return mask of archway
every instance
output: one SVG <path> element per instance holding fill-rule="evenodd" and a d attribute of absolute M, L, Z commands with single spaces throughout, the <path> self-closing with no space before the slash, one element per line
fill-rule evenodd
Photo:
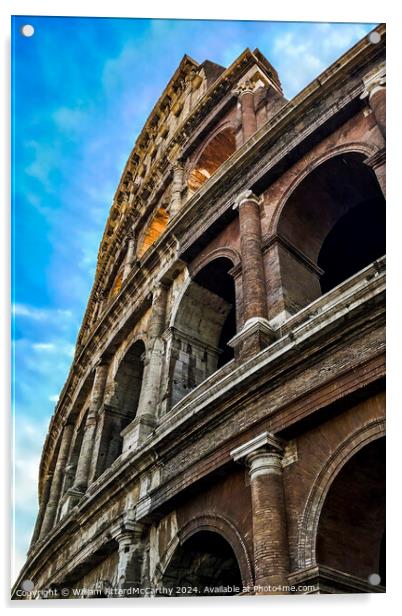
<path fill-rule="evenodd" d="M 233 265 L 232 261 L 225 257 L 219 257 L 206 264 L 193 278 L 182 297 L 173 321 L 170 365 L 169 369 L 171 388 L 171 405 L 173 405 L 214 372 L 233 358 L 233 351 L 227 342 L 236 334 L 236 305 L 234 280 L 229 272 Z"/>
<path fill-rule="evenodd" d="M 204 596 L 234 595 L 242 591 L 242 580 L 238 563 L 233 550 L 229 543 L 217 532 L 202 530 L 189 537 L 183 544 L 178 546 L 163 575 L 160 583 L 161 595 L 164 589 L 172 589 L 172 596 L 183 596 L 184 592 L 177 589 L 188 589 L 187 593 Z M 193 588 L 193 593 L 188 590 Z"/>
<path fill-rule="evenodd" d="M 326 496 L 320 515 L 316 539 L 316 561 L 318 565 L 323 565 L 366 580 L 373 573 L 381 575 L 381 584 L 385 584 L 385 438 L 380 438 L 366 445 L 346 462 L 334 479 Z"/>
<path fill-rule="evenodd" d="M 278 252 L 283 307 L 288 313 L 293 314 L 321 295 L 339 284 L 385 254 L 385 201 L 376 177 L 371 168 L 364 164 L 364 155 L 357 152 L 346 152 L 329 158 L 312 170 L 293 190 L 282 209 L 276 229 L 280 240 Z"/>
<path fill-rule="evenodd" d="M 112 284 L 109 294 L 109 298 L 113 299 L 119 294 L 123 281 L 123 266 L 121 266 Z"/>
<path fill-rule="evenodd" d="M 142 382 L 143 370 L 143 365 L 145 350 L 145 343 L 141 340 L 136 340 L 129 348 L 120 363 L 114 379 L 114 393 L 110 401 L 113 406 L 117 408 L 122 413 L 131 421 L 135 417 L 138 405 Z"/>
<path fill-rule="evenodd" d="M 138 251 L 138 257 L 142 257 L 147 250 L 154 244 L 164 231 L 167 225 L 169 220 L 169 216 L 167 210 L 161 206 L 157 211 L 151 219 L 148 224 L 143 235 L 142 240 L 139 244 Z"/>
<path fill-rule="evenodd" d="M 99 450 L 99 456 L 97 464 L 96 476 L 98 476 L 113 463 L 122 451 L 123 440 L 121 436 L 122 431 L 136 416 L 142 386 L 145 348 L 143 340 L 137 340 L 130 347 L 119 364 L 114 380 L 114 387 L 112 393 L 104 405 L 101 444 Z"/>
<path fill-rule="evenodd" d="M 229 158 L 236 148 L 235 132 L 230 126 L 221 131 L 211 139 L 201 153 L 189 175 L 188 182 L 188 187 L 191 194 L 199 189 L 206 180 Z"/>

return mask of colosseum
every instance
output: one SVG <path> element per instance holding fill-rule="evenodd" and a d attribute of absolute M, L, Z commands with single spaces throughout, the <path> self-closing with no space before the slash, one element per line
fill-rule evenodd
<path fill-rule="evenodd" d="M 95 279 L 77 341 L 73 363 L 50 424 L 41 459 L 39 479 L 39 512 L 26 562 L 12 591 L 17 599 L 27 579 L 38 595 L 64 598 L 299 593 L 364 593 L 385 591 L 385 88 L 385 25 L 380 25 L 330 66 L 289 102 L 284 96 L 277 71 L 258 49 L 246 49 L 227 69 L 207 59 L 200 63 L 185 55 L 147 119 L 124 168 L 100 245 Z"/>

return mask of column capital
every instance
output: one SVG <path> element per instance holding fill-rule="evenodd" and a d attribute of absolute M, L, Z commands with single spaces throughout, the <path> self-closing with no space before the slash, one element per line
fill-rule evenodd
<path fill-rule="evenodd" d="M 255 454 L 260 455 L 273 454 L 282 457 L 284 449 L 282 440 L 270 433 L 266 431 L 256 437 L 231 451 L 230 454 L 233 460 L 237 462 L 243 459 L 247 464 L 251 456 L 255 458 Z"/>
<path fill-rule="evenodd" d="M 130 241 L 135 241 L 136 239 L 136 234 L 135 230 L 131 228 L 131 229 L 128 230 L 126 236 L 126 241 L 127 245 Z"/>
<path fill-rule="evenodd" d="M 61 421 L 61 431 L 65 428 L 71 429 L 69 428 L 75 428 L 74 423 L 70 416 L 66 416 L 68 417 L 64 417 Z"/>
<path fill-rule="evenodd" d="M 182 171 L 184 168 L 184 160 L 180 158 L 178 158 L 172 163 L 172 167 L 173 171 Z"/>
<path fill-rule="evenodd" d="M 107 294 L 103 288 L 98 290 L 95 293 L 95 297 L 96 301 L 102 301 L 106 299 L 107 295 Z"/>
<path fill-rule="evenodd" d="M 239 194 L 235 200 L 233 205 L 233 209 L 237 209 L 241 207 L 245 202 L 252 202 L 259 206 L 263 204 L 263 197 L 255 195 L 251 189 L 246 189 Z"/>
<path fill-rule="evenodd" d="M 162 280 L 160 279 L 156 281 L 155 282 L 151 288 L 152 298 L 152 303 L 159 299 L 159 298 L 163 293 L 167 291 L 169 285 Z"/>
<path fill-rule="evenodd" d="M 145 529 L 146 525 L 142 523 L 134 521 L 124 521 L 119 524 L 112 532 L 113 538 L 117 541 L 119 545 L 119 549 L 124 549 L 124 547 L 129 546 L 138 542 L 142 536 Z"/>
<path fill-rule="evenodd" d="M 363 162 L 368 166 L 374 169 L 385 164 L 386 162 L 386 153 L 385 148 L 382 148 L 370 156 L 366 158 Z"/>
<path fill-rule="evenodd" d="M 245 94 L 253 94 L 255 89 L 255 85 L 253 83 L 250 79 L 246 79 L 246 80 L 238 84 L 234 90 L 233 89 L 233 94 L 235 94 L 239 99 Z"/>
<path fill-rule="evenodd" d="M 386 84 L 386 73 L 385 64 L 384 64 L 377 68 L 363 77 L 364 90 L 360 97 L 361 99 L 370 98 L 376 91 L 384 89 Z"/>
<path fill-rule="evenodd" d="M 106 353 L 105 353 L 101 355 L 101 357 L 95 362 L 94 367 L 95 372 L 99 367 L 100 369 L 108 367 L 110 363 L 112 358 L 110 354 Z"/>

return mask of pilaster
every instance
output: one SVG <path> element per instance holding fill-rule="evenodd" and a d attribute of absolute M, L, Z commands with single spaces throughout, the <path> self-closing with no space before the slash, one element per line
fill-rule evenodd
<path fill-rule="evenodd" d="M 249 467 L 253 522 L 254 561 L 255 577 L 255 594 L 286 594 L 284 587 L 288 585 L 289 563 L 289 554 L 286 519 L 286 509 L 284 495 L 282 471 L 283 443 L 269 432 L 265 432 L 230 453 L 234 461 L 242 461 Z"/>

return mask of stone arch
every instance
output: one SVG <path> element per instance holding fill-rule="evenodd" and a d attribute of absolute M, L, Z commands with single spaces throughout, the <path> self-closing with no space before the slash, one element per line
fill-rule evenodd
<path fill-rule="evenodd" d="M 214 372 L 233 358 L 233 350 L 228 343 L 236 332 L 236 295 L 234 281 L 230 272 L 233 267 L 233 260 L 227 256 L 216 256 L 201 263 L 195 269 L 194 275 L 188 279 L 174 305 L 171 315 L 169 333 L 170 331 L 168 369 L 168 407 L 172 406 Z"/>
<path fill-rule="evenodd" d="M 267 282 L 269 297 L 269 318 L 287 318 L 360 271 L 385 254 L 385 218 L 384 197 L 374 171 L 363 161 L 373 150 L 355 143 L 348 146 L 335 148 L 310 163 L 294 181 L 284 195 L 277 209 L 272 226 L 273 233 L 267 245 L 268 253 L 267 258 L 271 265 L 272 274 Z"/>
<path fill-rule="evenodd" d="M 275 208 L 269 227 L 269 236 L 278 232 L 278 224 L 283 210 L 287 202 L 291 195 L 302 181 L 316 168 L 328 160 L 338 155 L 350 153 L 361 153 L 366 159 L 379 151 L 379 147 L 363 142 L 352 142 L 336 146 L 329 149 L 322 154 L 309 161 L 306 165 L 293 179 L 285 190 Z"/>
<path fill-rule="evenodd" d="M 118 408 L 120 412 L 127 413 L 133 420 L 135 415 L 138 404 L 140 393 L 140 388 L 142 383 L 143 367 L 146 346 L 142 336 L 136 336 L 127 347 L 118 364 L 114 377 L 114 387 L 107 399 L 107 404 L 114 407 Z M 134 378 L 134 382 L 130 381 Z"/>
<path fill-rule="evenodd" d="M 195 259 L 188 267 L 191 277 L 194 278 L 198 273 L 202 269 L 212 261 L 220 257 L 226 258 L 231 261 L 234 267 L 240 266 L 241 261 L 241 257 L 239 252 L 235 249 L 228 247 L 220 247 L 213 250 L 200 258 Z"/>
<path fill-rule="evenodd" d="M 385 436 L 385 418 L 379 418 L 368 423 L 352 433 L 338 445 L 321 470 L 309 493 L 301 518 L 299 526 L 299 535 L 297 551 L 297 568 L 302 569 L 316 565 L 316 537 L 322 508 L 332 483 L 347 462 L 366 445 Z"/>
<path fill-rule="evenodd" d="M 240 575 L 242 586 L 253 586 L 254 582 L 250 555 L 239 531 L 233 522 L 227 518 L 214 512 L 209 513 L 207 512 L 192 519 L 178 530 L 176 535 L 171 540 L 165 552 L 156 567 L 153 582 L 155 586 L 163 585 L 163 581 L 172 562 L 179 549 L 185 545 L 188 540 L 200 533 L 214 533 L 223 539 L 230 547 L 236 560 Z"/>
<path fill-rule="evenodd" d="M 127 352 L 131 347 L 137 343 L 142 343 L 146 350 L 147 344 L 147 340 L 145 332 L 140 332 L 135 329 L 127 337 L 123 348 L 118 349 L 115 354 L 114 359 L 115 366 L 114 368 L 113 379 L 118 371 L 121 364 L 125 357 Z"/>
<path fill-rule="evenodd" d="M 157 209 L 157 210 L 148 221 L 139 239 L 137 253 L 137 254 L 140 259 L 159 238 L 167 227 L 169 220 L 169 215 L 167 210 L 164 206 Z"/>
<path fill-rule="evenodd" d="M 105 399 L 101 421 L 99 426 L 100 440 L 99 450 L 96 463 L 95 478 L 101 475 L 122 453 L 123 443 L 122 431 L 134 420 L 137 414 L 143 382 L 144 371 L 145 345 L 142 337 L 136 337 L 133 342 L 129 345 L 119 363 L 113 379 L 113 384 L 110 388 Z"/>
<path fill-rule="evenodd" d="M 123 280 L 124 258 L 124 250 L 120 249 L 117 254 L 116 254 L 112 263 L 109 267 L 104 278 L 104 291 L 103 296 L 107 299 L 112 299 L 117 296 L 119 292 L 122 285 Z"/>
<path fill-rule="evenodd" d="M 211 134 L 206 142 L 202 146 L 189 170 L 187 181 L 188 190 L 191 194 L 197 191 L 207 179 L 212 176 L 223 163 L 233 154 L 236 149 L 236 132 L 232 123 L 228 122 L 217 127 L 215 131 Z"/>

